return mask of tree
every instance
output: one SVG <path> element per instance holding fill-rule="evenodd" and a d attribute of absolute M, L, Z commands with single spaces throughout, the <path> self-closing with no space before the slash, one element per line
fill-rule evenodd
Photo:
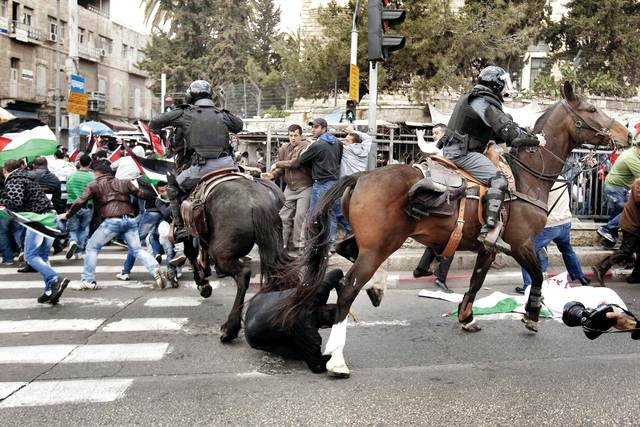
<path fill-rule="evenodd" d="M 279 59 L 274 49 L 274 44 L 278 36 L 277 28 L 280 21 L 280 8 L 275 6 L 274 0 L 251 0 L 251 10 L 249 22 L 249 28 L 252 39 L 252 48 L 251 55 L 264 72 L 268 72 L 278 65 Z"/>
<path fill-rule="evenodd" d="M 553 53 L 552 59 L 570 63 L 574 66 L 578 83 L 589 92 L 596 94 L 619 96 L 634 96 L 640 83 L 640 70 L 637 65 L 637 60 L 640 55 L 640 2 L 633 0 L 572 0 L 567 3 L 568 13 L 558 23 L 548 22 L 544 34 L 544 39 L 549 42 Z"/>

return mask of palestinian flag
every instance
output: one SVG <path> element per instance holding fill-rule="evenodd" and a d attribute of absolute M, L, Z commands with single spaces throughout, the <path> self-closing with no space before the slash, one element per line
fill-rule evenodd
<path fill-rule="evenodd" d="M 107 157 L 108 160 L 112 163 L 113 163 L 120 159 L 122 156 L 121 150 L 122 146 L 118 146 L 116 150 Z"/>
<path fill-rule="evenodd" d="M 0 125 L 0 166 L 4 165 L 5 161 L 11 159 L 20 159 L 25 158 L 32 159 L 39 156 L 45 156 L 54 154 L 57 147 L 57 141 L 55 135 L 46 124 L 37 119 L 25 118 L 15 118 Z"/>
<path fill-rule="evenodd" d="M 138 121 L 138 124 L 142 132 L 145 136 L 147 140 L 151 143 L 155 154 L 157 158 L 164 158 L 166 153 L 165 149 L 160 136 L 152 132 L 146 124 L 142 121 Z"/>
<path fill-rule="evenodd" d="M 161 182 L 168 182 L 168 173 L 175 173 L 175 166 L 174 162 L 168 160 L 152 159 L 148 159 L 137 156 L 130 149 L 125 148 L 128 156 L 132 157 L 138 168 L 141 174 L 147 181 L 153 185 L 155 185 Z"/>
<path fill-rule="evenodd" d="M 56 222 L 56 213 L 53 211 L 42 214 L 38 214 L 30 212 L 14 212 L 4 207 L 0 209 L 0 217 L 10 220 L 14 220 L 23 226 L 46 238 L 52 239 L 59 238 L 63 238 L 67 236 L 67 234 L 58 230 Z"/>

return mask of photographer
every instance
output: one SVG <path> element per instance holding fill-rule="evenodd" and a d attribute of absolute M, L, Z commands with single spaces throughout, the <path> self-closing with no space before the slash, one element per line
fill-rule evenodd
<path fill-rule="evenodd" d="M 622 331 L 627 330 L 632 330 L 640 328 L 637 320 L 623 312 L 614 311 L 606 314 L 606 317 L 615 321 L 616 323 L 612 326 L 615 328 Z M 631 337 L 636 340 L 640 339 L 640 331 L 636 330 L 632 333 Z"/>
<path fill-rule="evenodd" d="M 565 325 L 572 327 L 582 327 L 586 337 L 592 340 L 597 338 L 604 333 L 612 333 L 607 331 L 612 327 L 619 330 L 614 332 L 622 332 L 631 331 L 631 338 L 635 340 L 640 339 L 640 322 L 631 312 L 617 304 L 601 304 L 594 308 L 587 308 L 581 302 L 575 301 L 570 301 L 564 307 L 562 319 Z"/>

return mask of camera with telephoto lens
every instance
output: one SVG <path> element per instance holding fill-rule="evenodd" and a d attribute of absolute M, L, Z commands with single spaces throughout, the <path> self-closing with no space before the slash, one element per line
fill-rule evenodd
<path fill-rule="evenodd" d="M 608 318 L 606 314 L 610 312 L 614 312 L 614 306 L 607 304 L 602 304 L 594 309 L 588 309 L 580 302 L 573 301 L 565 304 L 562 318 L 564 323 L 570 327 L 582 326 L 587 338 L 593 340 L 612 327 L 616 324 L 616 320 Z"/>

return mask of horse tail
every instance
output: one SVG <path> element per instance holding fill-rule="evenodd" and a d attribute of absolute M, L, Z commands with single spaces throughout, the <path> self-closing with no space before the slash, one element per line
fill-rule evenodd
<path fill-rule="evenodd" d="M 280 321 L 286 325 L 294 324 L 303 310 L 312 302 L 317 293 L 317 289 L 324 277 L 328 264 L 328 259 L 331 212 L 338 201 L 349 189 L 354 187 L 364 172 L 361 172 L 341 178 L 324 194 L 308 217 L 305 232 L 305 245 L 302 255 L 295 261 L 296 267 L 304 270 L 301 283 L 299 283 L 291 297 L 285 304 L 284 309 L 280 311 Z"/>

